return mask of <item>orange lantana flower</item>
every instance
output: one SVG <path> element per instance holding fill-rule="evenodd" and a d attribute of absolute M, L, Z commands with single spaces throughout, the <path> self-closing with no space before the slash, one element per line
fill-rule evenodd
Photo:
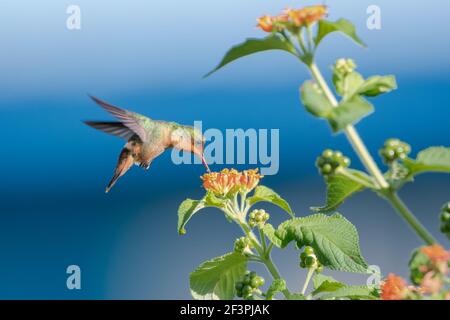
<path fill-rule="evenodd" d="M 252 191 L 258 184 L 260 180 L 263 176 L 257 173 L 259 169 L 247 170 L 240 172 L 234 169 L 224 169 L 220 172 L 213 172 L 205 174 L 200 178 L 203 180 L 203 187 L 208 191 L 210 191 L 219 196 L 227 196 L 235 193 L 239 191 L 248 192 Z"/>
<path fill-rule="evenodd" d="M 261 28 L 263 31 L 268 32 L 273 32 L 275 28 L 277 31 L 281 31 L 283 29 L 281 25 L 278 23 L 283 22 L 287 22 L 289 18 L 288 17 L 287 15 L 271 16 L 265 15 L 257 19 L 258 25 L 257 23 L 257 27 Z"/>
<path fill-rule="evenodd" d="M 249 192 L 255 188 L 258 184 L 260 180 L 260 179 L 264 177 L 258 173 L 258 169 L 255 169 L 251 170 L 246 170 L 242 172 L 240 179 L 240 183 L 242 187 L 243 187 L 245 191 Z"/>
<path fill-rule="evenodd" d="M 297 27 L 308 26 L 324 18 L 327 14 L 327 7 L 324 5 L 316 5 L 314 6 L 310 6 L 299 9 L 286 9 L 286 13 L 289 17 L 291 22 Z"/>
<path fill-rule="evenodd" d="M 409 290 L 406 281 L 402 278 L 391 273 L 384 282 L 381 286 L 381 300 L 401 300 L 406 298 L 408 294 Z"/>
<path fill-rule="evenodd" d="M 421 252 L 428 256 L 428 257 L 433 263 L 448 262 L 450 259 L 450 252 L 445 250 L 441 245 L 435 244 L 433 245 L 421 248 Z"/>
<path fill-rule="evenodd" d="M 450 259 L 450 251 L 446 251 L 441 245 L 435 244 L 434 245 L 423 247 L 419 250 L 428 257 L 431 262 L 432 266 L 435 269 L 439 272 L 445 275 L 447 274 L 449 270 L 448 266 L 448 262 Z"/>

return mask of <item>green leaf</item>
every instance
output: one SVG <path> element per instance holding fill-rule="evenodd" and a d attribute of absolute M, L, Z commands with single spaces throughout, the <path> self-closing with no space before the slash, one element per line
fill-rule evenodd
<path fill-rule="evenodd" d="M 323 92 L 316 83 L 307 80 L 301 88 L 300 93 L 301 100 L 307 111 L 316 116 L 322 118 L 328 118 L 331 113 L 332 113 L 333 107 Z"/>
<path fill-rule="evenodd" d="M 367 101 L 358 95 L 354 95 L 354 96 L 348 99 L 341 102 L 338 107 L 333 109 L 333 113 L 329 120 L 332 128 L 334 132 L 338 132 L 344 129 L 349 125 L 353 124 L 357 122 L 362 118 L 372 113 L 374 109 L 372 105 Z"/>
<path fill-rule="evenodd" d="M 247 267 L 247 258 L 243 255 L 236 253 L 229 253 L 224 255 L 202 263 L 195 271 L 190 274 L 190 290 L 194 299 L 207 300 L 229 300 L 233 298 L 235 294 L 235 283 L 241 279 L 244 275 Z"/>
<path fill-rule="evenodd" d="M 195 214 L 199 211 L 204 208 L 209 207 L 223 208 L 225 206 L 224 199 L 217 198 L 212 192 L 208 192 L 203 199 L 197 200 L 187 199 L 180 204 L 178 211 L 178 230 L 179 234 L 185 234 L 186 232 L 185 226 L 189 221 L 192 217 Z"/>
<path fill-rule="evenodd" d="M 411 159 L 405 159 L 404 162 L 405 167 L 407 167 L 410 172 L 409 175 L 412 176 L 425 172 L 439 172 L 450 173 L 450 148 L 444 147 L 431 147 L 419 152 L 415 160 Z"/>
<path fill-rule="evenodd" d="M 392 75 L 388 76 L 374 76 L 369 78 L 359 87 L 358 92 L 359 94 L 370 97 L 374 97 L 384 93 L 387 93 L 393 90 L 397 89 L 397 84 L 395 76 Z"/>
<path fill-rule="evenodd" d="M 204 76 L 207 77 L 213 73 L 220 69 L 226 65 L 240 58 L 256 53 L 269 50 L 281 50 L 286 51 L 298 57 L 295 47 L 284 39 L 276 35 L 271 35 L 267 37 L 262 39 L 248 39 L 244 42 L 233 47 L 227 52 L 218 66 Z"/>
<path fill-rule="evenodd" d="M 327 196 L 326 205 L 321 207 L 312 207 L 311 209 L 316 212 L 324 213 L 328 213 L 333 211 L 339 207 L 344 201 L 355 193 L 363 190 L 365 186 L 349 178 L 349 177 L 337 174 L 330 177 L 326 180 L 327 186 Z M 353 174 L 357 175 L 363 179 L 367 179 L 367 177 L 362 173 L 355 170 L 355 171 L 352 170 Z"/>
<path fill-rule="evenodd" d="M 339 299 L 364 300 L 375 300 L 379 299 L 377 291 L 375 288 L 366 286 L 344 286 L 332 292 L 326 293 L 320 296 L 320 300 Z"/>
<path fill-rule="evenodd" d="M 286 283 L 284 279 L 274 279 L 272 283 L 268 289 L 266 293 L 266 299 L 268 300 L 272 300 L 276 293 L 281 292 L 286 289 Z"/>
<path fill-rule="evenodd" d="M 294 218 L 294 214 L 287 201 L 286 201 L 270 188 L 261 185 L 256 187 L 255 191 L 253 195 L 247 199 L 248 203 L 252 206 L 259 202 L 269 202 L 281 208 L 288 213 Z"/>
<path fill-rule="evenodd" d="M 262 230 L 264 234 L 276 247 L 280 248 L 282 243 L 281 244 L 281 239 L 280 239 L 276 236 L 274 227 L 271 224 L 267 223 L 266 223 L 262 229 Z"/>
<path fill-rule="evenodd" d="M 419 249 L 414 250 L 412 254 L 411 258 L 409 262 L 410 276 L 411 282 L 416 285 L 420 286 L 424 277 L 426 272 L 423 271 L 430 267 L 430 261 L 427 255 L 425 254 L 420 250 L 422 248 L 417 248 Z"/>
<path fill-rule="evenodd" d="M 186 233 L 185 226 L 190 219 L 191 219 L 194 214 L 205 207 L 204 204 L 203 200 L 197 200 L 187 199 L 183 201 L 179 207 L 178 212 L 178 230 L 179 234 L 184 234 Z"/>
<path fill-rule="evenodd" d="M 320 274 L 316 274 L 313 279 L 313 282 L 314 290 L 311 295 L 316 295 L 320 293 L 327 292 L 332 292 L 337 290 L 345 286 L 346 285 L 342 283 L 329 276 L 327 276 Z"/>
<path fill-rule="evenodd" d="M 365 43 L 360 39 L 356 33 L 355 26 L 349 21 L 345 19 L 339 19 L 338 21 L 332 22 L 327 20 L 323 20 L 319 21 L 319 24 L 317 36 L 315 39 L 316 48 L 324 38 L 330 34 L 334 32 L 339 32 L 344 34 L 351 38 L 355 42 L 363 47 L 366 47 Z"/>
<path fill-rule="evenodd" d="M 364 83 L 364 79 L 360 73 L 354 72 L 350 72 L 347 76 L 343 77 L 338 77 L 337 75 L 333 76 L 333 80 L 336 90 L 338 94 L 346 99 L 353 96 L 357 93 L 359 89 Z"/>
<path fill-rule="evenodd" d="M 318 274 L 313 277 L 314 290 L 315 289 L 312 293 L 313 296 L 318 296 L 320 294 L 319 299 L 325 300 L 338 298 L 336 299 L 377 299 L 377 293 L 375 288 L 367 286 L 350 286 L 340 282 L 329 276 Z"/>
<path fill-rule="evenodd" d="M 281 248 L 286 246 L 294 240 L 299 248 L 308 245 L 313 247 L 317 257 L 322 264 L 330 269 L 350 272 L 367 273 L 367 265 L 361 255 L 359 244 L 359 236 L 355 227 L 346 219 L 341 214 L 336 214 L 329 216 L 322 214 L 317 214 L 302 218 L 294 218 L 283 223 L 279 226 L 276 232 L 276 236 L 281 240 Z"/>

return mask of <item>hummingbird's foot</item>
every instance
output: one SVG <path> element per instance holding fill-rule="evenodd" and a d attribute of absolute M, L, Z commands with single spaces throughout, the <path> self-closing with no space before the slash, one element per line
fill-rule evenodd
<path fill-rule="evenodd" d="M 148 170 L 150 167 L 150 162 L 145 163 L 143 162 L 139 164 L 140 167 L 146 170 Z"/>

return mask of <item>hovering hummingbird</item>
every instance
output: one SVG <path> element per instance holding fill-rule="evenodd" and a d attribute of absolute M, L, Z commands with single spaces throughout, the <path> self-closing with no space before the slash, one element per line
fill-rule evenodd
<path fill-rule="evenodd" d="M 114 116 L 118 121 L 85 121 L 86 124 L 94 128 L 115 136 L 125 139 L 127 142 L 120 153 L 117 165 L 113 176 L 104 192 L 108 193 L 118 179 L 122 176 L 130 169 L 133 164 L 137 165 L 145 169 L 149 169 L 151 162 L 169 148 L 174 148 L 192 153 L 200 157 L 208 172 L 210 171 L 203 154 L 204 144 L 205 140 L 200 130 L 191 126 L 187 126 L 172 122 L 154 120 L 142 115 L 117 107 L 91 96 L 94 101 L 103 108 Z"/>

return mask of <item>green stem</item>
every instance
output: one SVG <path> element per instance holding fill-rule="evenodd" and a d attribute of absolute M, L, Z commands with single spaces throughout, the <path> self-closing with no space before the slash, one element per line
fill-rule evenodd
<path fill-rule="evenodd" d="M 305 55 L 309 53 L 309 52 L 306 46 L 304 41 L 302 32 L 301 31 L 295 35 L 302 51 L 303 55 Z"/>
<path fill-rule="evenodd" d="M 310 25 L 308 25 L 307 28 L 308 40 L 310 51 L 312 54 L 315 50 L 315 45 L 313 37 L 312 29 Z"/>
<path fill-rule="evenodd" d="M 356 130 L 352 125 L 348 125 L 344 131 L 348 139 L 361 160 L 367 169 L 371 174 L 374 178 L 378 185 L 383 189 L 389 188 L 389 184 L 388 184 L 380 170 L 371 156 L 359 135 Z M 316 64 L 312 63 L 309 68 L 313 77 L 321 88 L 331 104 L 335 107 L 338 107 L 338 102 L 326 82 Z"/>
<path fill-rule="evenodd" d="M 389 200 L 389 201 L 403 219 L 407 221 L 410 226 L 417 234 L 421 238 L 429 245 L 437 243 L 436 239 L 431 235 L 408 208 L 402 200 L 401 200 L 396 192 L 388 192 L 383 195 Z"/>
<path fill-rule="evenodd" d="M 304 285 L 301 292 L 302 295 L 305 295 L 308 285 L 310 281 L 315 270 L 315 268 L 309 268 L 308 271 Z"/>
<path fill-rule="evenodd" d="M 279 274 L 278 270 L 274 264 L 271 259 L 270 254 L 264 259 L 263 258 L 263 262 L 270 273 L 272 275 L 273 279 L 282 279 L 281 275 Z M 290 291 L 287 289 L 286 289 L 282 291 L 282 292 L 287 299 L 289 299 L 290 295 Z"/>
<path fill-rule="evenodd" d="M 263 250 L 265 255 L 267 254 L 267 245 L 264 233 L 263 233 L 262 229 L 259 229 L 260 241 L 261 241 Z"/>
<path fill-rule="evenodd" d="M 246 222 L 239 221 L 238 223 L 244 232 L 252 241 L 256 250 L 259 254 L 260 262 L 264 264 L 273 278 L 274 279 L 282 279 L 282 278 L 274 264 L 271 259 L 270 252 L 264 251 L 255 235 Z M 282 291 L 282 292 L 287 299 L 290 297 L 290 290 L 286 289 Z"/>

